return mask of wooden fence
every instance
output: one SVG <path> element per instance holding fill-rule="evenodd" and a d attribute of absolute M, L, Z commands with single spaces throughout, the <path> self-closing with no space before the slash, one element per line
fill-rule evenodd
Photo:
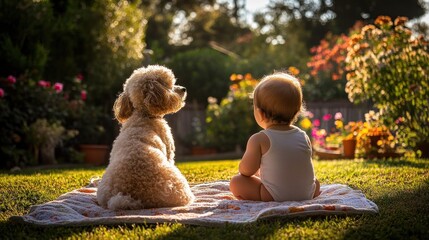
<path fill-rule="evenodd" d="M 176 114 L 165 116 L 172 130 L 176 146 L 176 156 L 189 155 L 189 142 L 194 128 L 193 124 L 197 121 L 203 124 L 205 123 L 205 109 L 202 108 L 196 105 L 187 105 Z M 345 100 L 340 101 L 324 102 L 308 102 L 306 105 L 307 110 L 313 113 L 314 117 L 313 119 L 318 119 L 322 120 L 322 117 L 326 114 L 332 114 L 333 118 L 336 112 L 341 112 L 345 122 L 364 120 L 364 114 L 373 108 L 368 104 L 363 104 L 357 105 Z M 333 127 L 333 121 L 325 122 L 321 120 L 321 127 L 328 130 Z"/>

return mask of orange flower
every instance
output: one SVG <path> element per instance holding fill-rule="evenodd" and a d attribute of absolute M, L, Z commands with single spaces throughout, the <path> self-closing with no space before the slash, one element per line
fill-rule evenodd
<path fill-rule="evenodd" d="M 375 26 L 370 24 L 368 25 L 367 25 L 362 28 L 362 32 L 367 33 L 365 32 L 371 31 L 376 28 L 375 27 Z"/>
<path fill-rule="evenodd" d="M 390 17 L 388 16 L 380 16 L 375 20 L 375 24 L 379 26 L 383 26 L 385 25 L 390 26 L 392 25 L 392 21 Z"/>
<path fill-rule="evenodd" d="M 252 75 L 249 73 L 245 74 L 245 77 L 243 77 L 247 80 L 249 80 L 253 79 Z"/>
<path fill-rule="evenodd" d="M 288 68 L 288 72 L 291 74 L 296 76 L 297 75 L 300 73 L 299 69 L 293 66 L 291 66 Z"/>
<path fill-rule="evenodd" d="M 232 81 L 236 81 L 237 79 L 237 75 L 236 74 L 232 74 L 230 77 L 231 82 Z"/>
<path fill-rule="evenodd" d="M 358 43 L 358 42 L 362 40 L 363 37 L 359 34 L 354 34 L 350 39 L 350 45 L 354 45 Z"/>
<path fill-rule="evenodd" d="M 405 25 L 405 24 L 408 20 L 408 18 L 406 17 L 397 17 L 394 22 L 395 26 L 401 26 Z"/>

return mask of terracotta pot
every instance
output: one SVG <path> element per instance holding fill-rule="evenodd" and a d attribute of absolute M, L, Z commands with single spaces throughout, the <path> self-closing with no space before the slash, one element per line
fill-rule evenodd
<path fill-rule="evenodd" d="M 107 163 L 109 151 L 109 147 L 106 145 L 80 145 L 80 149 L 81 151 L 84 155 L 84 162 L 87 163 L 94 165 L 103 165 Z"/>
<path fill-rule="evenodd" d="M 343 149 L 342 153 L 345 158 L 355 158 L 355 153 L 356 149 L 357 141 L 356 139 L 346 139 L 342 141 L 342 145 Z"/>

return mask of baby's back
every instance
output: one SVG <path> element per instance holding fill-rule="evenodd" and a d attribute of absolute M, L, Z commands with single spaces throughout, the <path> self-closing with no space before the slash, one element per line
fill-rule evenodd
<path fill-rule="evenodd" d="M 295 127 L 291 130 L 287 131 L 272 130 L 270 129 L 261 131 L 267 135 L 270 141 L 270 149 L 262 156 L 261 163 L 261 181 L 276 201 L 283 201 L 304 200 L 311 199 L 313 195 L 315 186 L 314 181 L 314 173 L 311 155 L 312 153 L 311 146 L 305 132 Z"/>

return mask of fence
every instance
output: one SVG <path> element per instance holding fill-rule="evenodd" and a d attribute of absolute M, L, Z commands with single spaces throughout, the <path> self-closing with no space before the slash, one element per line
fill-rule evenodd
<path fill-rule="evenodd" d="M 189 154 L 189 144 L 191 137 L 196 119 L 201 123 L 205 124 L 205 110 L 199 106 L 195 105 L 188 105 L 178 112 L 172 115 L 168 115 L 166 118 L 172 130 L 176 146 L 176 155 L 181 156 Z M 341 112 L 345 122 L 364 120 L 364 114 L 373 108 L 368 104 L 361 104 L 357 105 L 345 100 L 340 101 L 324 102 L 308 102 L 306 105 L 307 110 L 313 113 L 315 119 L 322 119 L 323 116 L 328 113 L 333 115 L 338 112 Z M 328 130 L 333 127 L 333 121 L 327 122 L 321 121 L 321 127 Z"/>

